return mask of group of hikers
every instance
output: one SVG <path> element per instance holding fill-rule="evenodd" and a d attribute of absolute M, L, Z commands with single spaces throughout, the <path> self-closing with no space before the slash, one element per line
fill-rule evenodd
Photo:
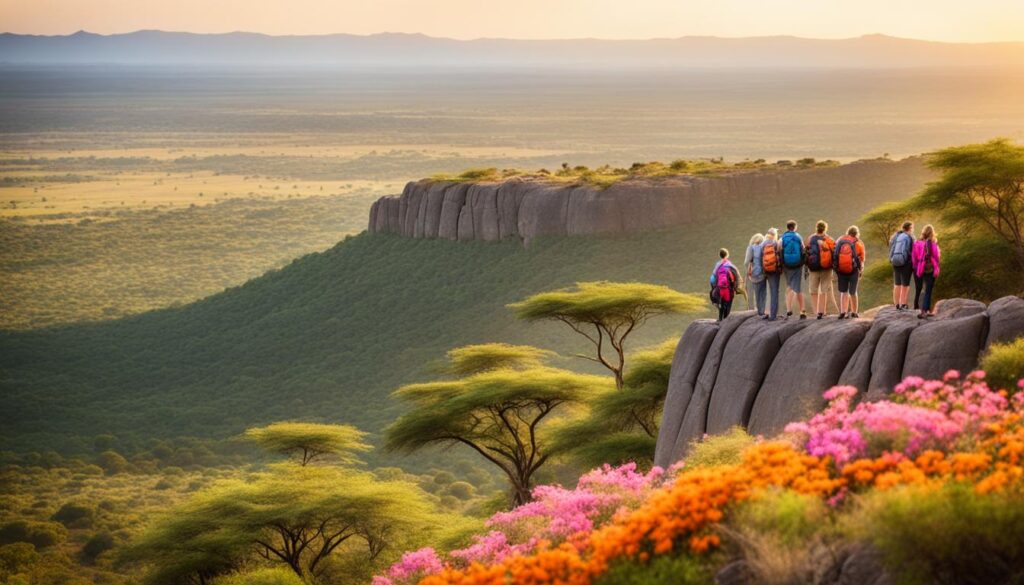
<path fill-rule="evenodd" d="M 811 307 L 819 320 L 827 316 L 829 299 L 836 308 L 839 319 L 859 318 L 858 284 L 866 263 L 865 250 L 858 226 L 850 226 L 844 235 L 835 240 L 828 234 L 828 224 L 824 221 L 817 221 L 815 233 L 805 239 L 797 231 L 797 221 L 789 220 L 781 237 L 776 228 L 769 229 L 766 234 L 757 233 L 750 239 L 743 262 L 745 288 L 753 291 L 753 297 L 746 291 L 748 309 L 756 309 L 757 315 L 766 320 L 775 321 L 779 314 L 781 282 L 786 282 L 785 320 L 798 313 L 800 319 L 806 319 L 804 285 L 806 277 Z M 919 311 L 918 318 L 923 319 L 933 315 L 933 290 L 940 271 L 941 252 L 933 225 L 926 225 L 919 238 L 914 238 L 914 224 L 908 221 L 889 239 L 889 260 L 893 270 L 893 303 L 898 311 L 909 311 L 909 292 L 911 279 L 915 280 L 914 310 Z M 740 271 L 729 259 L 729 250 L 722 248 L 711 275 L 711 299 L 719 308 L 719 322 L 729 315 L 736 295 L 740 290 Z M 839 293 L 838 303 L 832 285 L 834 273 Z"/>

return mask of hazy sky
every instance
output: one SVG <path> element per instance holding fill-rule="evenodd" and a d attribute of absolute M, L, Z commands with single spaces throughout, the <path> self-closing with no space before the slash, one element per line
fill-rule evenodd
<path fill-rule="evenodd" d="M 201 32 L 253 31 L 271 34 L 295 34 L 405 32 L 459 38 L 496 37 L 519 38 L 644 38 L 692 35 L 747 36 L 784 34 L 820 38 L 839 38 L 875 33 L 922 39 L 954 41 L 1024 41 L 1024 0 L 467 0 L 0 0 L 0 31 L 62 35 L 82 29 L 100 33 L 127 32 L 144 28 Z"/>

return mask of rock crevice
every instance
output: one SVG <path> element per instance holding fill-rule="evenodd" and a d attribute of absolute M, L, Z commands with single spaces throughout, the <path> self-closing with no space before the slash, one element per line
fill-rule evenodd
<path fill-rule="evenodd" d="M 743 311 L 719 323 L 708 320 L 696 320 L 685 331 L 675 352 L 655 456 L 655 465 L 668 466 L 682 458 L 690 445 L 707 433 L 720 433 L 739 424 L 753 434 L 771 436 L 782 431 L 787 423 L 804 418 L 824 407 L 823 391 L 836 384 L 856 386 L 864 400 L 881 399 L 907 375 L 939 379 L 950 369 L 965 371 L 975 368 L 988 345 L 1024 336 L 1024 299 L 1010 295 L 988 305 L 964 299 L 950 299 L 939 303 L 937 317 L 920 321 L 913 312 L 898 312 L 888 306 L 865 313 L 865 318 L 840 321 L 835 319 L 773 322 L 764 321 Z"/>

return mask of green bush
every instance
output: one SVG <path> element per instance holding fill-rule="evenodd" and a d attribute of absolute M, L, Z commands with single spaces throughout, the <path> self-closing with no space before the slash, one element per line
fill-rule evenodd
<path fill-rule="evenodd" d="M 67 527 L 86 528 L 91 526 L 95 518 L 95 510 L 91 507 L 86 505 L 73 503 L 68 502 L 64 504 L 51 518 Z"/>
<path fill-rule="evenodd" d="M 63 541 L 66 537 L 66 531 L 64 527 L 58 524 L 29 522 L 21 520 L 16 520 L 0 526 L 0 545 L 22 542 L 29 543 L 37 549 L 42 549 L 53 546 Z"/>
<path fill-rule="evenodd" d="M 213 585 L 305 585 L 302 579 L 289 569 L 278 567 L 276 568 L 263 568 L 225 576 L 216 579 Z"/>
<path fill-rule="evenodd" d="M 902 584 L 972 585 L 1024 582 L 1024 498 L 1019 494 L 977 494 L 970 485 L 950 484 L 940 488 L 912 486 L 868 493 L 859 500 L 856 509 L 844 520 L 844 531 L 853 538 L 871 543 L 880 551 L 887 566 Z"/>
<path fill-rule="evenodd" d="M 748 447 L 754 444 L 755 439 L 740 427 L 734 427 L 727 432 L 721 435 L 712 436 L 702 441 L 696 441 L 691 444 L 689 453 L 685 460 L 685 469 L 721 465 L 738 464 L 741 460 L 741 453 Z"/>
<path fill-rule="evenodd" d="M 711 570 L 693 557 L 687 555 L 679 556 L 660 555 L 655 557 L 648 563 L 641 563 L 633 561 L 618 562 L 612 565 L 609 570 L 595 580 L 595 585 L 701 585 L 713 583 Z"/>
<path fill-rule="evenodd" d="M 103 553 L 114 548 L 115 543 L 114 538 L 110 533 L 105 531 L 93 535 L 84 545 L 82 549 L 82 555 L 84 560 L 89 563 L 94 563 L 97 558 Z"/>
<path fill-rule="evenodd" d="M 1012 393 L 1018 391 L 1017 382 L 1024 377 L 1024 338 L 1019 338 L 1013 342 L 992 344 L 981 361 L 981 367 L 986 373 L 986 379 L 989 385 L 994 388 L 1005 389 Z"/>
<path fill-rule="evenodd" d="M 464 501 L 472 498 L 476 491 L 473 485 L 467 482 L 461 481 L 457 481 L 450 484 L 447 488 L 446 493 L 451 496 Z"/>
<path fill-rule="evenodd" d="M 0 577 L 4 577 L 25 571 L 33 566 L 40 560 L 40 556 L 33 545 L 26 542 L 17 542 L 0 546 Z"/>

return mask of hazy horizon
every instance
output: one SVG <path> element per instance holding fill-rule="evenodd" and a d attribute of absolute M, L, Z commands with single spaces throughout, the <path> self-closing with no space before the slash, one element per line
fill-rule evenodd
<path fill-rule="evenodd" d="M 416 33 L 449 38 L 571 39 L 576 38 L 626 39 L 673 38 L 684 36 L 713 36 L 730 37 L 785 36 L 836 39 L 871 34 L 949 42 L 1024 41 L 1024 4 L 1007 0 L 978 0 L 967 4 L 956 0 L 934 0 L 924 10 L 918 3 L 865 0 L 854 5 L 786 0 L 752 3 L 741 0 L 695 0 L 684 3 L 668 0 L 637 0 L 628 4 L 609 0 L 528 0 L 480 3 L 469 0 L 442 0 L 428 3 L 411 0 L 381 0 L 371 3 L 334 2 L 327 0 L 296 0 L 287 4 L 268 0 L 226 0 L 213 4 L 199 0 L 141 0 L 127 4 L 113 0 L 101 0 L 85 3 L 74 0 L 52 0 L 34 3 L 0 0 L 0 12 L 7 29 L 25 34 L 65 34 L 79 30 L 93 30 L 102 34 L 154 29 L 214 33 L 244 30 L 279 35 L 296 35 L 332 33 L 367 34 L 386 32 Z"/>

